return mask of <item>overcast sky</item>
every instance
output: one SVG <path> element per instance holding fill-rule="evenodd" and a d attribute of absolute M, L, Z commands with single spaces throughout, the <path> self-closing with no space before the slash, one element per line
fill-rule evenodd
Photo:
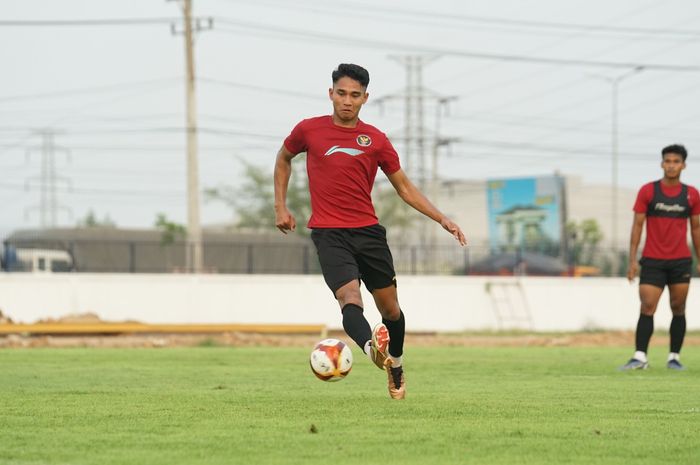
<path fill-rule="evenodd" d="M 561 173 L 581 176 L 588 183 L 610 184 L 612 80 L 644 65 L 643 71 L 629 74 L 619 85 L 619 185 L 631 188 L 661 176 L 659 150 L 668 143 L 685 143 L 690 153 L 684 181 L 700 185 L 700 2 L 689 0 L 450 1 L 384 0 L 194 0 L 194 16 L 214 19 L 213 28 L 197 34 L 196 65 L 200 138 L 200 183 L 202 188 L 239 184 L 244 161 L 271 168 L 283 138 L 300 119 L 331 112 L 327 93 L 332 69 L 340 62 L 356 62 L 371 71 L 370 98 L 360 117 L 393 137 L 397 148 L 402 151 L 406 73 L 398 59 L 412 54 L 435 58 L 422 69 L 425 91 L 436 97 L 456 97 L 440 121 L 440 135 L 457 141 L 441 152 L 439 173 L 443 179 L 481 179 Z M 41 129 L 52 130 L 58 150 L 55 159 L 58 177 L 59 226 L 73 225 L 91 210 L 123 227 L 151 227 L 158 212 L 185 224 L 184 48 L 182 35 L 172 35 L 168 19 L 182 29 L 180 4 L 163 0 L 115 0 L 87 1 L 17 0 L 4 2 L 0 28 L 0 212 L 0 235 L 39 225 Z M 223 205 L 203 202 L 202 224 L 230 222 L 232 213 Z M 50 25 L 22 21 L 89 20 L 149 19 L 153 21 L 108 25 Z M 430 138 L 436 125 L 434 99 L 425 98 L 425 133 Z"/>

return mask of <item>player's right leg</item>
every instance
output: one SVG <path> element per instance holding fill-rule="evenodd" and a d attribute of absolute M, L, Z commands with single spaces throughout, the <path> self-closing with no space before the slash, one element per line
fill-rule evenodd
<path fill-rule="evenodd" d="M 374 360 L 370 352 L 370 347 L 373 336 L 369 323 L 365 317 L 363 307 L 360 289 L 358 280 L 353 280 L 340 287 L 335 293 L 343 315 L 343 327 L 347 335 L 367 354 Z"/>
<path fill-rule="evenodd" d="M 650 280 L 648 275 L 641 274 L 640 279 L 639 292 L 641 305 L 640 306 L 640 313 L 635 334 L 635 352 L 631 359 L 624 365 L 618 368 L 624 371 L 642 369 L 648 368 L 648 362 L 647 353 L 650 340 L 654 330 L 653 317 L 663 290 L 664 284 L 659 285 L 657 280 Z M 647 278 L 642 282 L 642 277 Z"/>
<path fill-rule="evenodd" d="M 372 338 L 372 332 L 369 324 L 364 315 L 362 299 L 360 289 L 360 271 L 352 250 L 348 244 L 351 233 L 345 229 L 313 229 L 311 237 L 316 247 L 324 279 L 340 306 L 343 317 L 343 327 L 348 336 L 367 354 L 369 350 L 369 344 Z"/>

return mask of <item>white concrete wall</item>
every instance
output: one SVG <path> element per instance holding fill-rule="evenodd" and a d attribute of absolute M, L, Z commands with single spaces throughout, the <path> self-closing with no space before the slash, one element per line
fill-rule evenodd
<path fill-rule="evenodd" d="M 43 318 L 55 318 L 71 314 L 93 312 L 106 321 L 134 320 L 146 323 L 286 323 L 325 324 L 330 328 L 341 328 L 341 314 L 321 276 L 271 275 L 216 275 L 44 274 L 2 273 L 0 277 L 0 310 L 16 322 L 31 323 Z M 498 330 L 501 326 L 495 312 L 497 302 L 487 290 L 510 292 L 510 309 L 521 313 L 529 309 L 531 324 L 509 326 L 540 331 L 573 331 L 587 329 L 635 329 L 639 306 L 636 285 L 631 285 L 623 278 L 505 278 L 430 276 L 399 276 L 399 299 L 406 315 L 408 331 L 437 331 Z M 688 302 L 688 329 L 700 329 L 700 317 L 694 316 L 700 300 L 700 291 L 693 282 Z M 664 293 L 656 318 L 656 328 L 667 328 L 670 321 L 669 297 Z M 363 288 L 367 317 L 373 325 L 380 320 L 370 296 Z M 520 282 L 522 291 L 512 284 Z"/>

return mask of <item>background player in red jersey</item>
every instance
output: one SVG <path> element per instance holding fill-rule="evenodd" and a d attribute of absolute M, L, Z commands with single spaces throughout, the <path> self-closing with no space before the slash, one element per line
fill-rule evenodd
<path fill-rule="evenodd" d="M 274 172 L 276 227 L 285 234 L 296 229 L 296 220 L 285 205 L 292 160 L 298 153 L 305 151 L 312 212 L 308 225 L 312 230 L 312 239 L 316 247 L 324 278 L 341 307 L 344 329 L 380 369 L 387 370 L 390 397 L 401 400 L 406 395 L 402 360 L 405 328 L 405 319 L 398 302 L 393 259 L 386 240 L 386 231 L 378 222 L 371 199 L 371 192 L 378 167 L 382 169 L 401 198 L 410 206 L 439 223 L 462 245 L 466 245 L 466 239 L 459 226 L 444 215 L 417 189 L 402 170 L 397 153 L 384 133 L 360 120 L 359 113 L 368 96 L 369 73 L 363 68 L 353 64 L 341 64 L 332 74 L 333 85 L 328 92 L 334 108 L 332 115 L 306 119 L 296 125 L 278 152 Z M 363 313 L 360 279 L 371 292 L 383 321 L 372 330 Z"/>
<path fill-rule="evenodd" d="M 639 192 L 634 207 L 634 218 L 631 235 L 629 257 L 628 279 L 632 281 L 637 275 L 637 252 L 643 228 L 646 221 L 646 241 L 640 262 L 641 268 L 639 291 L 641 306 L 636 332 L 636 349 L 633 358 L 620 369 L 627 370 L 648 368 L 647 350 L 654 327 L 653 316 L 664 288 L 668 284 L 671 309 L 673 314 L 670 330 L 670 352 L 667 363 L 669 369 L 683 370 L 679 356 L 686 330 L 685 306 L 691 276 L 692 256 L 687 244 L 687 225 L 690 218 L 692 240 L 696 255 L 700 258 L 700 197 L 696 188 L 681 183 L 680 176 L 686 165 L 687 151 L 683 145 L 671 145 L 663 149 L 661 166 L 664 172 L 663 179 L 643 185 Z"/>

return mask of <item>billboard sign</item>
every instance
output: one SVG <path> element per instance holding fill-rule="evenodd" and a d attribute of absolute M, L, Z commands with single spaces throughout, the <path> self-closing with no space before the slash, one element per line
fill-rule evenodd
<path fill-rule="evenodd" d="M 549 253 L 559 250 L 563 236 L 562 232 L 565 224 L 564 177 L 554 175 L 537 177 L 496 179 L 487 180 L 487 190 L 489 233 L 490 246 L 493 251 L 533 250 Z"/>

